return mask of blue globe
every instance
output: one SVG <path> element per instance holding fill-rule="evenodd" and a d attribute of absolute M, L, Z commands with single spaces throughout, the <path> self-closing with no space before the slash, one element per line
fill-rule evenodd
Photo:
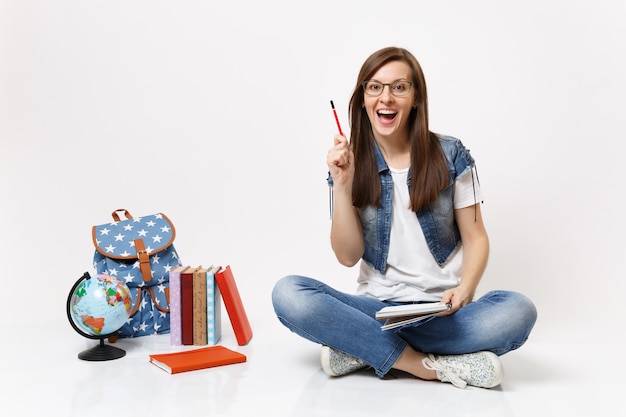
<path fill-rule="evenodd" d="M 84 336 L 91 338 L 102 338 L 115 332 L 123 326 L 129 317 L 131 308 L 131 298 L 130 291 L 124 282 L 116 277 L 104 274 L 98 274 L 94 279 L 86 272 L 75 284 L 70 294 L 67 307 L 68 315 L 75 330 Z"/>

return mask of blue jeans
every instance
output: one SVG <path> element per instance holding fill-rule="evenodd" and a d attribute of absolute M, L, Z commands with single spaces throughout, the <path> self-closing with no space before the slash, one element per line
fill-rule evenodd
<path fill-rule="evenodd" d="M 409 346 L 420 352 L 446 355 L 470 353 L 480 351 L 489 351 L 502 355 L 521 346 L 527 339 L 536 321 L 537 312 L 533 303 L 525 295 L 508 291 L 492 291 L 448 316 L 428 318 L 420 322 L 396 329 L 381 331 L 382 322 L 375 319 L 375 312 L 385 306 L 397 304 L 383 301 L 368 296 L 354 295 L 338 291 L 319 281 L 306 277 L 293 275 L 284 277 L 276 283 L 272 293 L 273 306 L 279 320 L 291 331 L 313 342 L 331 347 L 361 359 L 373 368 L 378 376 L 382 377 L 390 370 L 404 349 Z"/>

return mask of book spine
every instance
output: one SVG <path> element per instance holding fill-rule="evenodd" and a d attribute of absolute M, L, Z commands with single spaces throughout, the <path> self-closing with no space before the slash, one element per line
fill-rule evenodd
<path fill-rule="evenodd" d="M 252 337 L 252 330 L 241 298 L 230 266 L 227 266 L 214 275 L 218 286 L 239 346 L 244 345 L 248 343 Z"/>
<path fill-rule="evenodd" d="M 206 274 L 207 288 L 206 294 L 207 300 L 207 345 L 216 345 L 221 337 L 221 299 L 219 291 L 215 282 L 215 269 L 209 269 Z"/>
<path fill-rule="evenodd" d="M 195 271 L 193 278 L 193 345 L 207 345 L 207 302 L 206 293 L 207 289 L 206 284 L 206 269 L 199 269 Z"/>
<path fill-rule="evenodd" d="M 193 271 L 187 270 L 181 274 L 181 323 L 182 345 L 193 345 Z"/>
<path fill-rule="evenodd" d="M 181 320 L 181 271 L 187 268 L 181 267 L 183 268 L 175 268 L 169 273 L 170 293 L 170 337 L 171 345 L 175 345 L 177 346 L 182 345 Z"/>

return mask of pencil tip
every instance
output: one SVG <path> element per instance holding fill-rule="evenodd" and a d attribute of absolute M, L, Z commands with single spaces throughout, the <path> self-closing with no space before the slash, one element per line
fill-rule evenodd
<path fill-rule="evenodd" d="M 332 109 L 335 109 L 334 105 L 333 100 L 330 100 L 330 102 Z"/>

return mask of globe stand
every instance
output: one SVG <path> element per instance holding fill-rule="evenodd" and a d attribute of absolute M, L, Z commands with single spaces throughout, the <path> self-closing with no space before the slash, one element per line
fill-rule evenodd
<path fill-rule="evenodd" d="M 87 349 L 83 351 L 78 354 L 78 358 L 82 360 L 91 361 L 104 361 L 118 359 L 123 357 L 127 354 L 124 350 L 110 345 L 106 345 L 102 337 L 99 344 L 91 348 Z"/>

